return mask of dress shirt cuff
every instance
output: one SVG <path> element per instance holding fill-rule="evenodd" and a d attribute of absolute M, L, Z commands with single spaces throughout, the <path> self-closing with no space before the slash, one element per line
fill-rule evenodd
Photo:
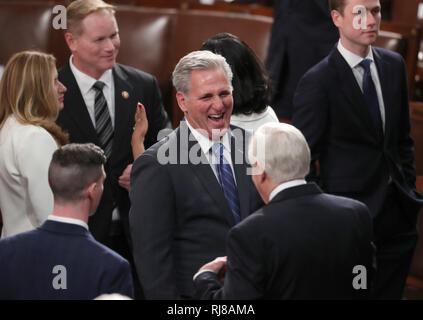
<path fill-rule="evenodd" d="M 207 269 L 203 269 L 205 270 L 202 270 L 198 272 L 193 276 L 193 278 L 194 282 L 196 278 L 201 274 L 207 272 L 211 272 L 215 274 L 216 274 L 213 270 Z"/>

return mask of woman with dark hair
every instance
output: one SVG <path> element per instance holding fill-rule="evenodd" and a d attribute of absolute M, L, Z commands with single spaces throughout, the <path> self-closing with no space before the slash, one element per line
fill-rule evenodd
<path fill-rule="evenodd" d="M 222 55 L 231 67 L 233 74 L 233 81 L 232 79 L 234 104 L 231 120 L 231 124 L 247 129 L 254 130 L 263 124 L 269 122 L 279 122 L 274 110 L 269 105 L 270 98 L 269 83 L 268 77 L 262 64 L 252 49 L 246 43 L 236 36 L 228 33 L 220 33 L 210 38 L 204 42 L 200 50 L 208 50 L 214 53 Z"/>
<path fill-rule="evenodd" d="M 63 97 L 66 89 L 57 77 L 56 60 L 52 55 L 34 51 L 26 51 L 13 54 L 6 66 L 0 84 L 0 207 L 3 223 L 2 237 L 9 236 L 32 229 L 40 225 L 53 211 L 53 195 L 48 183 L 48 168 L 54 151 L 60 146 L 68 142 L 68 136 L 55 123 L 59 111 L 63 106 Z"/>

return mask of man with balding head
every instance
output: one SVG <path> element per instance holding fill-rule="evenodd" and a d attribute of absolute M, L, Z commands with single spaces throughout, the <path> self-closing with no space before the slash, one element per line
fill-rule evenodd
<path fill-rule="evenodd" d="M 230 230 L 227 242 L 227 257 L 220 257 L 202 267 L 194 277 L 197 298 L 210 299 L 353 299 L 366 297 L 370 283 L 361 283 L 361 288 L 354 288 L 355 266 L 364 267 L 370 279 L 373 249 L 371 244 L 372 232 L 370 212 L 363 203 L 346 198 L 326 194 L 314 183 L 307 184 L 304 179 L 309 170 L 310 153 L 306 140 L 299 130 L 289 124 L 271 123 L 262 126 L 254 133 L 249 149 L 249 158 L 253 168 L 252 180 L 266 205 L 248 217 Z"/>

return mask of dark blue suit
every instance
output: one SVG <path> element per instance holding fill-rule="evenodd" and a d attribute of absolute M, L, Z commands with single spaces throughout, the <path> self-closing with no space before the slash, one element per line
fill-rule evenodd
<path fill-rule="evenodd" d="M 84 227 L 76 225 L 48 220 L 37 229 L 2 239 L 0 243 L 0 299 L 93 299 L 104 293 L 118 293 L 133 298 L 133 283 L 129 263 L 115 252 L 97 242 Z M 56 277 L 64 275 L 63 269 L 53 271 L 55 266 L 63 266 L 66 270 L 66 289 L 55 289 L 54 282 Z M 58 282 L 63 285 L 63 281 Z"/>
<path fill-rule="evenodd" d="M 291 119 L 293 107 L 293 96 L 298 82 L 304 73 L 328 54 L 339 36 L 336 27 L 333 25 L 328 5 L 328 0 L 308 0 L 304 1 L 294 0 L 276 0 L 274 7 L 274 22 L 272 27 L 271 36 L 266 63 L 266 67 L 272 81 L 272 106 L 280 119 Z"/>
<path fill-rule="evenodd" d="M 374 218 L 375 241 L 378 248 L 378 272 L 376 276 L 376 291 L 383 292 L 384 298 L 400 298 L 416 241 L 416 215 L 422 203 L 422 196 L 416 191 L 415 184 L 416 176 L 413 157 L 413 142 L 410 136 L 410 126 L 407 82 L 405 64 L 401 56 L 393 52 L 378 48 L 372 49 L 381 85 L 385 111 L 385 134 L 375 129 L 368 106 L 350 67 L 335 47 L 328 57 L 308 71 L 300 81 L 294 99 L 293 124 L 300 129 L 308 141 L 312 155 L 312 164 L 309 179 L 318 182 L 326 192 L 350 197 L 365 202 Z M 391 288 L 383 288 L 388 283 L 392 284 Z M 319 167 L 315 166 L 318 160 Z"/>
<path fill-rule="evenodd" d="M 365 266 L 367 270 L 367 279 L 370 283 L 372 271 L 373 248 L 371 243 L 372 235 L 371 215 L 365 205 L 352 199 L 325 194 L 313 183 L 285 189 L 276 195 L 268 204 L 251 215 L 230 230 L 227 242 L 227 268 L 224 287 L 219 281 L 215 273 L 209 272 L 201 273 L 195 280 L 197 298 L 208 299 L 364 299 L 368 294 L 369 282 L 366 289 L 357 290 L 353 287 L 354 267 L 358 265 Z"/>

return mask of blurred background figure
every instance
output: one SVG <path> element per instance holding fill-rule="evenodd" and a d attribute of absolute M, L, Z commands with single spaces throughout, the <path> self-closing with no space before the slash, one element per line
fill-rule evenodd
<path fill-rule="evenodd" d="M 67 135 L 54 123 L 60 110 L 63 106 L 63 98 L 66 88 L 58 81 L 55 58 L 51 55 L 33 51 L 26 51 L 14 54 L 6 66 L 0 85 L 0 206 L 2 214 L 3 224 L 2 237 L 9 236 L 38 227 L 53 210 L 53 196 L 48 183 L 48 168 L 53 152 L 61 145 L 67 143 Z"/>
<path fill-rule="evenodd" d="M 210 38 L 202 45 L 201 50 L 208 50 L 223 56 L 231 67 L 233 74 L 233 80 L 232 80 L 234 104 L 231 119 L 231 124 L 246 129 L 255 130 L 264 123 L 271 122 L 278 122 L 278 119 L 273 109 L 269 106 L 270 98 L 270 90 L 268 78 L 264 67 L 252 49 L 246 43 L 236 36 L 228 33 L 220 33 Z"/>
<path fill-rule="evenodd" d="M 290 120 L 292 116 L 292 102 L 294 93 L 298 82 L 302 76 L 307 70 L 325 57 L 334 46 L 339 37 L 338 32 L 332 22 L 327 0 L 311 0 L 305 1 L 277 0 L 274 6 L 274 20 L 266 63 L 266 67 L 270 75 L 272 87 L 272 105 L 277 115 L 280 120 Z"/>

